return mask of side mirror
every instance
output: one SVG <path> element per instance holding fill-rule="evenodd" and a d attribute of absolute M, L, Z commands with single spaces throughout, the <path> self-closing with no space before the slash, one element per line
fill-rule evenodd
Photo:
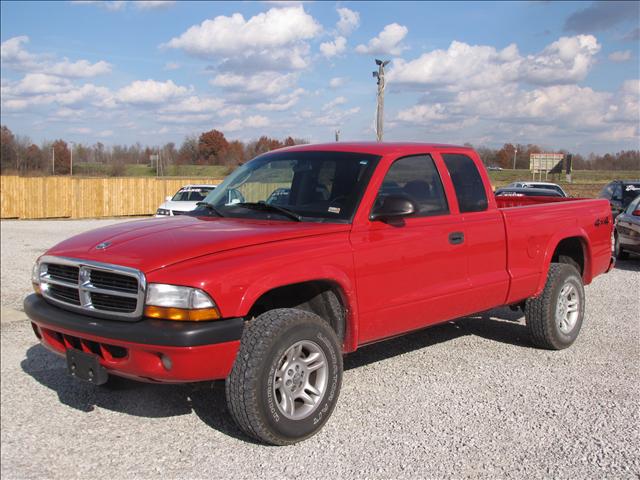
<path fill-rule="evenodd" d="M 384 197 L 381 205 L 373 210 L 369 217 L 371 221 L 381 220 L 383 221 L 392 218 L 408 216 L 416 212 L 417 208 L 413 201 L 406 197 L 401 195 L 389 195 Z"/>
<path fill-rule="evenodd" d="M 173 196 L 166 196 L 165 199 L 165 201 L 171 201 L 172 197 Z"/>

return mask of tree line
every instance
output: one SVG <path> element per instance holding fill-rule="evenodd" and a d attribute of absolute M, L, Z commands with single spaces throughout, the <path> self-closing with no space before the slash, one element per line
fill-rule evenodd
<path fill-rule="evenodd" d="M 66 175 L 71 173 L 71 164 L 95 165 L 102 166 L 100 172 L 116 176 L 124 175 L 126 164 L 148 165 L 156 168 L 159 174 L 163 174 L 169 165 L 220 165 L 232 168 L 268 151 L 298 144 L 309 143 L 305 139 L 290 137 L 281 140 L 264 136 L 246 143 L 238 140 L 228 140 L 222 132 L 214 129 L 197 135 L 187 136 L 178 148 L 172 141 L 159 146 L 142 146 L 139 142 L 132 145 L 115 145 L 107 146 L 100 142 L 90 145 L 62 140 L 44 141 L 38 146 L 25 136 L 16 135 L 6 126 L 2 126 L 0 138 L 0 173 L 5 174 L 40 175 Z M 486 165 L 510 169 L 515 165 L 515 169 L 529 169 L 530 154 L 546 151 L 534 144 L 523 145 L 507 143 L 498 149 L 481 146 L 475 148 Z M 592 153 L 585 157 L 579 154 L 573 154 L 573 168 L 577 170 L 640 170 L 640 150 L 628 150 L 600 155 Z M 570 153 L 564 150 L 556 150 L 552 153 Z"/>
<path fill-rule="evenodd" d="M 572 169 L 577 170 L 640 170 L 640 150 L 624 150 L 614 153 L 597 154 L 593 153 L 585 156 L 562 149 L 558 150 L 546 150 L 534 144 L 516 144 L 506 143 L 499 150 L 481 146 L 475 148 L 485 165 L 499 167 L 505 169 L 513 169 L 515 164 L 515 169 L 529 169 L 530 155 L 536 153 L 553 153 L 572 154 Z M 465 145 L 472 146 L 470 143 Z"/>

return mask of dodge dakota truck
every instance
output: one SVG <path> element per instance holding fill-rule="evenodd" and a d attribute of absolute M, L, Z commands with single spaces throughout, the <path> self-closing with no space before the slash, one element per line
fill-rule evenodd
<path fill-rule="evenodd" d="M 523 309 L 533 345 L 556 351 L 574 343 L 583 323 L 585 305 L 584 285 L 614 266 L 611 250 L 612 218 L 607 200 L 539 197 L 495 197 L 482 161 L 471 148 L 433 144 L 389 143 L 337 143 L 299 146 L 269 152 L 237 168 L 188 215 L 121 223 L 80 234 L 56 245 L 38 259 L 31 274 L 34 291 L 23 303 L 35 334 L 45 347 L 65 357 L 70 374 L 100 386 L 112 375 L 148 382 L 188 382 L 225 380 L 228 410 L 243 432 L 266 443 L 281 445 L 298 442 L 319 431 L 333 412 L 342 385 L 343 357 L 361 346 L 500 306 Z"/>

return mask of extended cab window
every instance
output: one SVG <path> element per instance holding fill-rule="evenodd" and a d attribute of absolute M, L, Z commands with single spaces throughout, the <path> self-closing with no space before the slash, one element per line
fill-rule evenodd
<path fill-rule="evenodd" d="M 447 214 L 449 210 L 441 180 L 432 158 L 428 155 L 420 155 L 401 158 L 393 163 L 386 175 L 376 199 L 376 206 L 381 204 L 385 196 L 394 194 L 408 197 L 416 204 L 417 210 L 414 216 L 429 216 Z"/>
<path fill-rule="evenodd" d="M 484 184 L 476 166 L 471 158 L 462 154 L 442 154 L 443 158 L 448 169 L 454 186 L 461 213 L 483 211 L 487 209 L 488 203 Z"/>

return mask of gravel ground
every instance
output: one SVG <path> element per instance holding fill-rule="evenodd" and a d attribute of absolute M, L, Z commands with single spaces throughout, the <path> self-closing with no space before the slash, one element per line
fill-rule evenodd
<path fill-rule="evenodd" d="M 477 317 L 465 319 L 364 348 L 346 358 L 343 389 L 335 413 L 318 436 L 292 447 L 268 447 L 254 443 L 239 432 L 226 413 L 223 384 L 215 383 L 168 386 L 122 382 L 117 390 L 97 388 L 76 381 L 66 375 L 64 361 L 37 344 L 27 321 L 3 322 L 1 338 L 1 478 L 109 477 L 114 478 L 362 478 L 637 478 L 640 474 L 640 298 L 640 261 L 619 262 L 619 268 L 588 285 L 586 317 L 579 339 L 570 349 L 556 353 L 532 348 L 520 314 L 500 308 Z M 109 221 L 2 222 L 2 305 L 16 305 L 28 289 L 29 274 L 23 274 L 40 251 L 60 238 Z"/>

